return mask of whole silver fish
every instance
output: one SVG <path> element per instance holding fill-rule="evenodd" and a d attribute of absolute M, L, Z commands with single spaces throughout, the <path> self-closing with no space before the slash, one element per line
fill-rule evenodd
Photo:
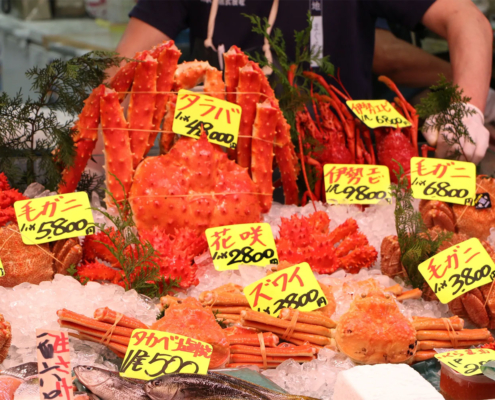
<path fill-rule="evenodd" d="M 75 374 L 81 383 L 90 391 L 102 400 L 149 400 L 144 389 L 144 385 L 128 380 L 121 378 L 118 373 L 112 371 L 90 366 L 78 366 L 74 368 Z"/>
<path fill-rule="evenodd" d="M 38 366 L 37 362 L 28 362 L 30 363 L 21 364 L 2 371 L 0 371 L 0 375 L 5 375 L 13 377 L 24 380 L 27 380 L 38 375 Z"/>
<path fill-rule="evenodd" d="M 147 383 L 145 387 L 146 392 L 152 400 L 191 400 L 196 399 L 219 400 L 235 400 L 239 399 L 252 400 L 318 400 L 307 397 L 287 395 L 270 390 L 238 378 L 218 373 L 210 373 L 206 375 L 182 374 L 176 374 L 166 375 Z"/>

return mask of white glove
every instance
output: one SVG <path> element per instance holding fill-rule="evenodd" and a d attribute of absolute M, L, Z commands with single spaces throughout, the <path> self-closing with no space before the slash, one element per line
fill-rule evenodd
<path fill-rule="evenodd" d="M 484 117 L 482 112 L 475 106 L 468 103 L 467 108 L 472 110 L 476 113 L 467 116 L 463 118 L 463 123 L 467 128 L 470 135 L 474 142 L 474 144 L 462 138 L 461 141 L 462 152 L 466 157 L 462 156 L 460 160 L 466 160 L 477 164 L 483 159 L 489 144 L 489 133 L 484 124 Z M 440 132 L 433 128 L 429 128 L 424 134 L 425 138 L 430 146 L 436 147 L 435 157 L 440 158 L 444 158 L 454 151 L 457 145 L 452 147 L 445 142 L 444 135 L 451 136 L 452 134 L 448 132 Z M 436 116 L 432 116 L 427 119 L 427 123 L 433 124 Z"/>

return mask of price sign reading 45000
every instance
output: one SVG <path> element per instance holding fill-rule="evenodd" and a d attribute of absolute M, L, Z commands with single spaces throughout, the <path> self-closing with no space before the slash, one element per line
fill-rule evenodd
<path fill-rule="evenodd" d="M 326 199 L 328 203 L 335 202 L 342 204 L 376 204 L 382 199 L 390 197 L 389 191 L 390 181 L 389 169 L 385 166 L 361 165 L 325 164 L 324 167 L 324 179 L 326 195 Z"/>
<path fill-rule="evenodd" d="M 475 164 L 468 162 L 418 157 L 413 157 L 410 164 L 411 176 L 411 186 L 413 197 L 419 199 L 434 200 L 438 200 L 457 204 L 470 205 L 476 196 L 476 168 Z"/>
<path fill-rule="evenodd" d="M 166 374 L 188 373 L 197 374 L 205 374 L 207 373 L 213 349 L 211 345 L 207 343 L 181 335 L 159 331 L 143 329 L 135 329 L 132 334 L 128 348 L 120 370 L 120 375 L 124 377 L 145 380 L 151 380 Z"/>
<path fill-rule="evenodd" d="M 446 304 L 470 290 L 491 282 L 495 277 L 495 265 L 491 258 L 480 242 L 478 238 L 473 238 L 453 246 L 437 254 L 419 265 L 418 269 L 437 296 L 442 303 Z"/>
<path fill-rule="evenodd" d="M 373 129 L 381 127 L 398 127 L 402 128 L 411 126 L 411 123 L 405 118 L 386 100 L 350 100 L 345 103 L 361 121 L 366 124 L 369 128 Z"/>
<path fill-rule="evenodd" d="M 28 245 L 46 243 L 58 240 L 81 236 L 89 235 L 95 233 L 94 222 L 87 193 L 83 192 L 79 192 L 28 200 L 18 201 L 14 203 L 14 208 L 23 242 Z"/>
<path fill-rule="evenodd" d="M 435 357 L 440 361 L 465 376 L 477 375 L 482 373 L 481 366 L 487 363 L 495 360 L 495 351 L 490 349 L 466 349 L 464 350 L 459 350 L 436 354 Z"/>
<path fill-rule="evenodd" d="M 271 274 L 266 277 L 247 286 L 243 290 L 252 309 L 259 312 L 264 312 L 272 316 L 278 317 L 280 311 L 284 308 L 292 308 L 304 311 L 312 311 L 327 305 L 327 300 L 308 263 L 302 263 Z"/>
<path fill-rule="evenodd" d="M 195 138 L 199 138 L 201 133 L 201 127 L 203 127 L 209 141 L 232 149 L 236 148 L 240 124 L 242 108 L 235 104 L 206 95 L 184 90 L 180 90 L 178 96 L 176 105 L 172 130 L 175 133 Z"/>
<path fill-rule="evenodd" d="M 278 257 L 272 231 L 270 225 L 266 223 L 257 223 L 253 224 L 241 224 L 207 229 L 205 233 L 206 235 L 214 265 L 216 270 L 221 271 L 238 269 L 240 264 L 246 264 L 264 266 L 271 264 L 278 264 Z"/>

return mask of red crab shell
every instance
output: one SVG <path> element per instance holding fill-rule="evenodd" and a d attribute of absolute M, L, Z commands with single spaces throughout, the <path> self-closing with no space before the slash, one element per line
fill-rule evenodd
<path fill-rule="evenodd" d="M 129 198 L 138 230 L 150 230 L 156 227 L 172 235 L 177 229 L 188 227 L 199 234 L 207 228 L 226 225 L 258 222 L 260 218 L 260 208 L 255 186 L 247 171 L 227 158 L 226 154 L 219 147 L 208 142 L 204 134 L 199 140 L 181 138 L 168 154 L 146 159 L 137 167 Z"/>
<path fill-rule="evenodd" d="M 0 173 L 0 227 L 5 225 L 9 222 L 16 222 L 16 218 L 14 210 L 13 205 L 16 201 L 22 200 L 26 200 L 28 198 L 24 196 L 16 189 L 11 189 L 6 176 L 4 173 Z"/>
<path fill-rule="evenodd" d="M 384 136 L 377 145 L 377 154 L 379 163 L 388 167 L 390 172 L 391 181 L 397 184 L 397 178 L 394 172 L 399 172 L 399 167 L 395 161 L 397 161 L 403 168 L 406 175 L 409 175 L 410 171 L 410 159 L 415 156 L 415 150 L 407 137 L 400 130 L 393 130 Z"/>

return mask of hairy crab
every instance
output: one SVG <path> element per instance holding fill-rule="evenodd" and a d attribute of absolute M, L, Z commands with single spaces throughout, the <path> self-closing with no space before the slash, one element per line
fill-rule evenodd
<path fill-rule="evenodd" d="M 123 66 L 110 82 L 110 89 L 103 86 L 96 88 L 87 100 L 76 127 L 75 142 L 77 156 L 74 165 L 63 172 L 63 181 L 59 188 L 60 193 L 73 191 L 96 144 L 98 128 L 101 122 L 105 144 L 107 187 L 119 202 L 128 195 L 138 229 L 162 228 L 171 234 L 178 228 L 187 226 L 198 231 L 217 224 L 252 222 L 259 221 L 260 212 L 267 212 L 271 206 L 273 153 L 280 168 L 287 204 L 297 204 L 296 166 L 297 159 L 290 137 L 288 125 L 280 110 L 273 91 L 258 65 L 251 61 L 235 46 L 224 54 L 226 91 L 221 72 L 203 62 L 194 61 L 177 65 L 180 53 L 171 40 L 149 50 L 136 54 L 135 60 Z M 204 93 L 218 98 L 237 103 L 243 109 L 236 158 L 239 165 L 229 161 L 220 148 L 200 139 L 199 143 L 182 137 L 169 154 L 142 160 L 152 146 L 158 133 L 163 132 L 160 141 L 162 152 L 166 153 L 170 150 L 174 137 L 172 130 L 177 90 L 192 88 L 204 81 Z M 130 102 L 126 120 L 121 103 L 130 91 Z M 217 215 L 212 215 L 221 203 Z"/>
<path fill-rule="evenodd" d="M 52 279 L 55 273 L 63 274 L 67 274 L 67 269 L 72 265 L 76 265 L 81 261 L 82 255 L 82 249 L 77 238 L 67 239 L 54 242 L 49 244 L 33 245 L 24 245 L 18 226 L 15 224 L 10 224 L 0 229 L 0 256 L 5 272 L 5 276 L 0 277 L 0 286 L 9 287 L 13 287 L 24 282 L 35 284 Z"/>
<path fill-rule="evenodd" d="M 5 320 L 2 314 L 0 314 L 0 365 L 7 358 L 8 352 L 11 344 L 12 336 L 11 328 L 10 323 Z"/>
<path fill-rule="evenodd" d="M 5 225 L 10 222 L 16 222 L 16 218 L 14 210 L 13 205 L 16 201 L 25 200 L 28 198 L 24 196 L 17 190 L 11 188 L 9 184 L 6 176 L 4 173 L 0 173 L 0 227 Z"/>

